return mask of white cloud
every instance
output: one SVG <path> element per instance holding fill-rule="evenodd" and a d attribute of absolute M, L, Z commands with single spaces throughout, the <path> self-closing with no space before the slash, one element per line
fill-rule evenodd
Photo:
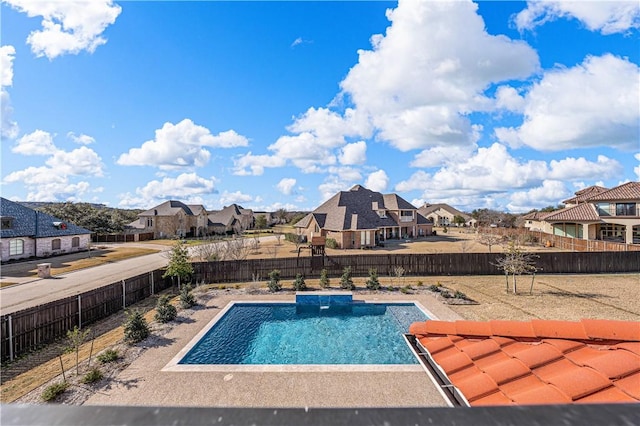
<path fill-rule="evenodd" d="M 525 145 L 545 151 L 604 146 L 622 149 L 636 149 L 640 138 L 640 129 L 638 125 L 640 118 L 640 74 L 638 66 L 628 61 L 609 54 L 600 57 L 588 56 L 583 63 L 571 68 L 557 68 L 546 72 L 543 78 L 525 95 L 524 122 L 519 128 L 495 128 L 496 137 L 501 141 L 513 146 Z"/>
<path fill-rule="evenodd" d="M 536 187 L 523 191 L 514 192 L 510 197 L 510 202 L 507 206 L 510 212 L 526 212 L 536 208 L 545 207 L 551 205 L 556 206 L 560 200 L 570 197 L 571 193 L 562 182 L 557 180 L 544 180 L 541 186 Z"/>
<path fill-rule="evenodd" d="M 207 128 L 195 124 L 189 119 L 185 119 L 175 125 L 168 122 L 164 124 L 162 128 L 155 131 L 155 139 L 144 142 L 140 148 L 133 148 L 127 153 L 121 155 L 116 162 L 121 165 L 140 165 L 155 166 L 165 170 L 189 167 L 202 167 L 209 162 L 211 152 L 205 148 L 212 147 L 228 148 L 248 145 L 248 140 L 232 130 L 213 136 Z"/>
<path fill-rule="evenodd" d="M 446 164 L 460 162 L 467 160 L 473 153 L 477 147 L 474 145 L 469 146 L 436 147 L 424 150 L 414 156 L 414 160 L 410 164 L 411 167 L 420 167 L 425 168 L 438 167 Z"/>
<path fill-rule="evenodd" d="M 603 34 L 624 33 L 631 29 L 640 29 L 640 4 L 636 1 L 560 1 L 546 0 L 544 1 L 527 1 L 527 8 L 516 15 L 514 20 L 517 27 L 520 31 L 529 30 L 559 18 L 574 18 L 580 20 L 590 31 L 599 31 Z"/>
<path fill-rule="evenodd" d="M 13 74 L 13 63 L 15 52 L 15 48 L 10 45 L 0 46 L 0 87 L 12 86 Z"/>
<path fill-rule="evenodd" d="M 188 204 L 202 204 L 202 196 L 213 194 L 215 190 L 216 179 L 212 177 L 209 179 L 198 176 L 196 173 L 184 173 L 174 177 L 166 177 L 161 180 L 153 180 L 149 182 L 143 187 L 136 188 L 134 195 L 127 193 L 120 196 L 119 206 L 126 208 L 148 208 L 151 206 L 159 204 L 170 199 L 177 199 Z"/>
<path fill-rule="evenodd" d="M 497 88 L 495 97 L 496 99 L 496 107 L 504 109 L 515 112 L 522 112 L 525 105 L 525 101 L 523 97 L 519 94 L 517 90 L 512 87 L 508 86 L 501 86 Z"/>
<path fill-rule="evenodd" d="M 318 165 L 331 165 L 336 163 L 336 158 L 331 149 L 323 145 L 316 136 L 309 132 L 305 132 L 295 136 L 282 136 L 273 144 L 268 147 L 269 150 L 273 151 L 275 156 L 283 160 L 289 160 L 297 167 L 306 173 L 317 171 Z"/>
<path fill-rule="evenodd" d="M 365 182 L 364 186 L 369 189 L 376 192 L 386 192 L 389 182 L 389 178 L 384 170 L 377 170 L 379 171 L 372 172 L 367 178 Z"/>
<path fill-rule="evenodd" d="M 365 141 L 360 141 L 354 143 L 348 144 L 341 148 L 341 152 L 339 156 L 339 162 L 344 165 L 357 165 L 365 163 L 366 159 L 366 153 L 367 145 Z"/>
<path fill-rule="evenodd" d="M 94 52 L 97 47 L 106 43 L 106 39 L 101 35 L 109 25 L 113 24 L 121 11 L 121 7 L 108 0 L 77 1 L 43 0 L 3 0 L 19 11 L 25 13 L 30 17 L 42 16 L 42 29 L 31 32 L 26 40 L 37 57 L 45 56 L 50 60 L 64 54 L 77 54 L 83 51 Z"/>
<path fill-rule="evenodd" d="M 251 175 L 258 176 L 264 174 L 264 168 L 273 168 L 285 166 L 286 162 L 283 158 L 274 156 L 264 155 L 253 155 L 250 151 L 248 153 L 234 159 L 234 174 L 242 176 Z"/>
<path fill-rule="evenodd" d="M 487 101 L 483 94 L 490 85 L 498 82 L 527 77 L 539 68 L 537 53 L 524 42 L 511 40 L 504 36 L 494 36 L 487 33 L 482 19 L 477 13 L 477 5 L 470 1 L 441 2 L 400 0 L 396 9 L 388 11 L 387 16 L 393 22 L 384 35 L 372 36 L 373 50 L 359 50 L 359 61 L 340 84 L 344 94 L 349 95 L 355 104 L 359 113 L 367 116 L 378 130 L 377 138 L 389 141 L 391 145 L 403 151 L 439 146 L 462 145 L 473 145 L 479 137 L 465 114 L 476 109 L 486 109 Z"/>
<path fill-rule="evenodd" d="M 290 195 L 292 194 L 296 184 L 296 179 L 290 178 L 283 178 L 276 186 L 278 190 L 279 191 L 283 194 L 286 195 Z"/>
<path fill-rule="evenodd" d="M 101 159 L 96 152 L 89 148 L 83 146 L 69 152 L 59 150 L 54 153 L 53 156 L 47 159 L 46 163 L 51 169 L 53 173 L 61 174 L 66 176 L 73 175 L 96 176 L 100 177 L 103 176 L 103 164 Z"/>
<path fill-rule="evenodd" d="M 34 132 L 22 136 L 16 143 L 12 149 L 12 152 L 24 155 L 51 155 L 58 151 L 53 142 L 53 137 L 47 132 L 40 130 L 35 130 Z"/>
<path fill-rule="evenodd" d="M 17 123 L 12 120 L 13 111 L 9 94 L 4 88 L 12 86 L 13 74 L 13 63 L 15 52 L 15 48 L 10 45 L 0 46 L 0 121 L 0 135 L 5 138 L 10 139 L 14 139 L 18 136 L 19 130 Z"/>
<path fill-rule="evenodd" d="M 327 177 L 323 183 L 318 186 L 318 189 L 321 195 L 321 202 L 324 202 L 336 194 L 337 192 L 349 190 L 356 182 L 349 182 L 341 180 L 335 175 L 332 175 Z"/>
<path fill-rule="evenodd" d="M 81 133 L 81 134 L 77 135 L 73 132 L 68 132 L 66 136 L 78 144 L 87 145 L 91 144 L 95 142 L 95 139 L 92 137 Z"/>
<path fill-rule="evenodd" d="M 89 190 L 90 186 L 88 182 L 83 181 L 75 183 L 70 183 L 67 175 L 55 173 L 50 167 L 30 167 L 20 171 L 12 172 L 3 179 L 3 183 L 13 183 L 22 182 L 28 190 L 25 201 L 82 201 L 85 195 Z"/>
<path fill-rule="evenodd" d="M 339 181 L 348 182 L 357 182 L 362 180 L 362 176 L 359 170 L 355 168 L 351 167 L 329 167 L 328 170 L 329 174 L 335 176 Z"/>
<path fill-rule="evenodd" d="M 227 206 L 233 204 L 240 204 L 250 202 L 254 200 L 254 199 L 251 195 L 245 194 L 239 191 L 232 192 L 224 191 L 219 198 L 219 204 L 222 206 Z"/>
<path fill-rule="evenodd" d="M 584 157 L 576 158 L 569 157 L 561 160 L 553 160 L 549 162 L 550 170 L 548 176 L 549 179 L 565 180 L 586 179 L 592 179 L 596 177 L 607 179 L 616 177 L 623 173 L 623 167 L 618 161 L 609 158 L 603 155 L 598 155 L 596 163 L 586 160 Z"/>

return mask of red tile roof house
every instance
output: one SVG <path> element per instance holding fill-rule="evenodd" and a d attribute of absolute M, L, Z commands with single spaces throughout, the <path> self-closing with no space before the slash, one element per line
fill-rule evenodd
<path fill-rule="evenodd" d="M 90 244 L 92 231 L 52 216 L 21 205 L 1 197 L 0 201 L 1 221 L 0 245 L 1 261 L 33 257 L 46 257 L 66 253 L 88 250 Z"/>
<path fill-rule="evenodd" d="M 640 244 L 640 182 L 629 182 L 610 189 L 597 186 L 591 186 L 575 193 L 574 197 L 563 201 L 565 208 L 549 213 L 534 212 L 524 216 L 526 228 L 560 236 L 593 240 L 615 241 L 630 244 Z"/>
<path fill-rule="evenodd" d="M 640 322 L 585 319 L 579 322 L 547 320 L 517 321 L 490 321 L 486 322 L 460 321 L 451 322 L 431 320 L 411 324 L 409 333 L 421 356 L 421 360 L 442 392 L 456 405 L 470 406 L 503 405 L 630 403 L 640 403 Z"/>
<path fill-rule="evenodd" d="M 299 235 L 305 235 L 309 241 L 318 236 L 336 239 L 339 248 L 347 249 L 373 247 L 388 239 L 413 238 L 432 234 L 432 223 L 418 212 L 417 208 L 396 194 L 383 194 L 372 191 L 359 185 L 355 185 L 348 191 L 341 191 L 332 197 L 294 225 L 297 229 Z"/>

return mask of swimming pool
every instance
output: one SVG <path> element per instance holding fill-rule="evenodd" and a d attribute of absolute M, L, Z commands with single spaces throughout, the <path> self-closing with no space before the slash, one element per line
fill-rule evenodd
<path fill-rule="evenodd" d="M 424 311 L 414 303 L 369 303 L 359 302 L 326 306 L 289 303 L 241 303 L 233 302 L 207 326 L 176 358 L 176 365 L 378 365 L 418 364 L 418 362 L 403 338 L 411 323 L 428 319 Z"/>

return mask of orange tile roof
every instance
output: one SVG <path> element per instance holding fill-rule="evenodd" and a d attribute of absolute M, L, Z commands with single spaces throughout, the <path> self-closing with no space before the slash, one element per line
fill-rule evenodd
<path fill-rule="evenodd" d="M 565 204 L 577 204 L 586 201 L 592 197 L 605 191 L 607 191 L 610 189 L 603 187 L 594 185 L 575 192 L 575 196 L 566 200 L 562 201 Z"/>
<path fill-rule="evenodd" d="M 450 322 L 431 320 L 413 323 L 409 331 L 451 382 L 464 396 L 471 406 L 490 405 L 514 405 L 589 403 L 640 403 L 640 322 L 584 319 L 578 322 L 546 320 L 519 321 L 491 321 L 485 322 L 463 321 Z"/>
<path fill-rule="evenodd" d="M 577 205 L 559 210 L 546 215 L 543 220 L 550 222 L 562 221 L 572 221 L 600 222 L 601 220 L 593 205 L 589 203 L 582 203 Z"/>
<path fill-rule="evenodd" d="M 640 200 L 640 182 L 634 182 L 632 181 L 594 195 L 588 198 L 588 202 L 597 201 L 620 201 L 627 200 L 631 201 Z"/>

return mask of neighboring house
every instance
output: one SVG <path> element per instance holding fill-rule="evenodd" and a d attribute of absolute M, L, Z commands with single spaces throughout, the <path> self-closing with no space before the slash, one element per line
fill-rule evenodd
<path fill-rule="evenodd" d="M 219 234 L 228 233 L 234 233 L 238 234 L 245 230 L 254 228 L 254 222 L 253 211 L 249 209 L 245 209 L 237 204 L 233 204 L 229 206 L 225 206 L 222 210 L 209 213 L 208 217 L 209 223 L 208 225 L 210 232 Z"/>
<path fill-rule="evenodd" d="M 44 257 L 66 253 L 88 250 L 91 239 L 91 231 L 47 214 L 29 208 L 4 198 L 0 198 L 1 231 L 0 235 L 1 257 L 2 261 L 32 257 Z"/>
<path fill-rule="evenodd" d="M 432 204 L 425 203 L 423 206 L 418 209 L 418 212 L 428 219 L 430 219 L 433 224 L 437 226 L 447 226 L 454 225 L 454 220 L 457 215 L 465 219 L 464 226 L 474 227 L 477 221 L 469 215 L 458 210 L 444 203 Z"/>
<path fill-rule="evenodd" d="M 411 204 L 396 194 L 382 194 L 357 185 L 347 191 L 341 191 L 306 216 L 294 225 L 297 229 L 299 235 L 304 235 L 310 242 L 315 235 L 335 239 L 340 248 L 355 248 L 372 247 L 388 239 L 411 238 L 432 234 L 432 224 Z"/>
<path fill-rule="evenodd" d="M 187 205 L 179 201 L 171 200 L 163 203 L 142 213 L 138 214 L 139 219 L 128 226 L 142 232 L 154 232 L 154 238 L 194 237 L 207 235 L 209 232 L 209 222 L 208 213 L 202 205 Z"/>
<path fill-rule="evenodd" d="M 433 374 L 434 379 L 451 399 L 452 404 L 467 406 L 561 404 L 640 403 L 640 322 L 606 320 L 602 319 L 584 319 L 578 322 L 550 320 L 515 321 L 495 320 L 485 322 L 467 321 L 450 322 L 433 320 L 413 323 L 408 332 L 415 337 L 417 349 L 421 354 L 421 360 Z"/>
<path fill-rule="evenodd" d="M 640 182 L 629 182 L 610 189 L 597 186 L 589 187 L 575 193 L 574 197 L 563 201 L 566 207 L 556 211 L 543 214 L 536 212 L 525 215 L 525 227 L 555 235 L 592 240 L 616 241 L 616 242 L 640 244 Z"/>

